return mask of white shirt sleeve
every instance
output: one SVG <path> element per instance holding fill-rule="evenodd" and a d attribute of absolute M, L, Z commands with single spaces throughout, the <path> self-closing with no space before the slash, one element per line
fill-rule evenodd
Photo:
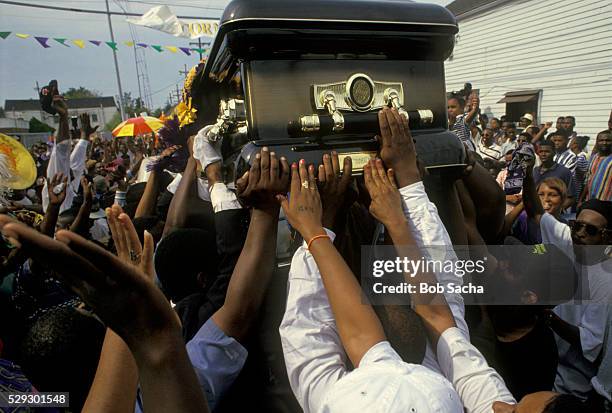
<path fill-rule="evenodd" d="M 418 182 L 399 189 L 402 196 L 404 213 L 409 221 L 411 230 L 417 244 L 431 259 L 444 261 L 448 260 L 456 261 L 457 257 L 453 248 L 451 239 L 438 213 L 436 206 L 429 200 L 422 182 Z M 446 291 L 444 294 L 455 320 L 457 326 L 469 339 L 469 331 L 465 319 L 465 310 L 463 297 L 459 294 Z M 445 286 L 451 283 L 462 285 L 462 279 L 451 272 L 443 272 L 436 273 L 437 281 Z M 435 371 L 440 372 L 433 350 L 428 342 L 423 365 Z M 439 248 L 423 248 L 436 246 Z"/>
<path fill-rule="evenodd" d="M 57 143 L 53 147 L 49 160 L 46 177 L 42 192 L 42 196 L 43 212 L 47 210 L 49 204 L 48 189 L 48 183 L 53 177 L 57 173 L 61 172 L 70 179 L 70 157 L 71 143 L 70 139 Z M 60 208 L 60 213 L 70 208 L 72 204 L 73 194 L 69 187 L 66 193 L 66 197 Z"/>
<path fill-rule="evenodd" d="M 496 401 L 501 401 L 511 404 L 516 404 L 515 400 L 507 388 L 503 380 L 496 370 L 489 366 L 484 357 L 476 347 L 472 345 L 460 329 L 454 327 L 446 330 L 439 339 L 437 347 L 437 355 L 439 364 L 443 374 L 453 385 L 460 397 L 465 409 L 466 413 L 492 413 L 492 404 Z"/>
<path fill-rule="evenodd" d="M 307 249 L 305 242 L 294 254 L 289 273 L 287 302 L 285 312 L 279 328 L 286 367 L 290 384 L 294 394 L 305 413 L 317 413 L 322 408 L 326 392 L 331 386 L 348 373 L 346 368 L 347 358 L 339 336 L 330 304 L 317 266 L 313 257 Z M 333 232 L 325 230 L 332 240 L 336 237 Z"/>
<path fill-rule="evenodd" d="M 541 218 L 540 223 L 541 235 L 543 244 L 551 244 L 557 247 L 573 261 L 574 261 L 573 243 L 571 236 L 571 231 L 568 225 L 560 222 L 551 215 L 547 213 L 544 213 Z"/>

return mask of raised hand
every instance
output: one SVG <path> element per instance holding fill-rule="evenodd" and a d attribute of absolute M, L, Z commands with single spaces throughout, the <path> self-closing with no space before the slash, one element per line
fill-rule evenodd
<path fill-rule="evenodd" d="M 406 219 L 402 207 L 401 196 L 395 182 L 394 172 L 390 168 L 386 173 L 381 159 L 376 159 L 368 162 L 364 168 L 364 178 L 365 184 L 371 199 L 369 210 L 374 217 L 388 228 L 392 228 L 401 225 L 406 225 Z"/>
<path fill-rule="evenodd" d="M 163 150 L 160 155 L 161 158 L 169 158 L 175 152 L 182 147 L 180 146 L 182 145 L 173 145 Z"/>
<path fill-rule="evenodd" d="M 91 127 L 90 118 L 88 114 L 87 113 L 83 113 L 79 115 L 81 126 L 81 139 L 83 139 L 87 140 L 94 133 L 95 133 L 98 128 L 98 126 L 97 126 L 93 128 Z"/>
<path fill-rule="evenodd" d="M 387 168 L 393 169 L 399 187 L 404 187 L 421 180 L 419 169 L 417 165 L 416 152 L 414 144 L 409 128 L 407 119 L 399 114 L 396 109 L 385 108 L 378 113 L 381 146 L 380 149 L 380 155 Z"/>
<path fill-rule="evenodd" d="M 345 196 L 350 184 L 352 180 L 352 161 L 350 157 L 346 157 L 344 160 L 342 175 L 341 174 L 339 159 L 337 152 L 333 151 L 331 154 L 324 154 L 323 159 L 323 164 L 319 165 L 318 174 L 319 190 L 323 208 L 323 222 L 325 227 L 332 228 L 338 212 L 345 201 Z"/>
<path fill-rule="evenodd" d="M 63 96 L 59 95 L 55 95 L 53 96 L 52 105 L 53 107 L 57 112 L 59 116 L 64 117 L 68 115 L 68 107 L 65 100 Z"/>
<path fill-rule="evenodd" d="M 58 206 L 62 204 L 66 196 L 68 177 L 64 176 L 64 174 L 60 172 L 61 173 L 56 173 L 48 183 L 47 187 L 48 191 L 50 205 Z"/>
<path fill-rule="evenodd" d="M 83 189 L 83 198 L 84 202 L 88 202 L 91 204 L 93 200 L 92 184 L 91 184 L 85 176 L 82 176 L 80 182 Z"/>
<path fill-rule="evenodd" d="M 177 319 L 164 295 L 144 273 L 134 265 L 130 265 L 96 245 L 69 231 L 58 231 L 55 240 L 39 233 L 5 216 L 0 216 L 0 227 L 4 236 L 30 256 L 56 271 L 53 273 L 83 299 L 106 324 L 124 339 L 133 352 L 138 352 L 160 340 L 169 332 L 180 334 L 180 327 Z"/>
<path fill-rule="evenodd" d="M 138 267 L 152 282 L 155 276 L 154 271 L 153 252 L 154 254 L 154 243 L 152 235 L 145 230 L 144 237 L 144 247 L 140 242 L 137 232 L 129 216 L 123 212 L 122 208 L 118 205 L 114 205 L 105 211 L 118 257 L 124 262 Z"/>
<path fill-rule="evenodd" d="M 274 152 L 270 152 L 268 148 L 264 147 L 260 153 L 257 153 L 249 171 L 236 181 L 237 194 L 239 199 L 246 205 L 259 209 L 274 209 L 278 207 L 276 200 L 276 195 L 286 193 L 289 183 L 290 169 L 287 160 L 283 157 L 279 160 Z"/>
<path fill-rule="evenodd" d="M 315 175 L 315 169 L 312 164 L 307 168 L 305 161 L 302 159 L 299 164 L 293 163 L 291 167 L 291 185 L 289 199 L 283 195 L 278 195 L 277 199 L 280 203 L 289 222 L 302 236 L 304 240 L 308 240 L 317 235 L 325 234 L 322 223 L 322 207 L 320 197 L 317 189 Z"/>

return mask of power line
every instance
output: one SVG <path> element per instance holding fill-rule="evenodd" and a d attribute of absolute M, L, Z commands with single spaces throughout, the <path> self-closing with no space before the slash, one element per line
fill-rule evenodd
<path fill-rule="evenodd" d="M 110 11 L 108 12 L 100 10 L 96 10 L 76 8 L 66 7 L 52 6 L 36 4 L 30 4 L 7 0 L 0 0 L 0 4 L 5 4 L 10 5 L 45 9 L 52 10 L 67 11 L 80 13 L 101 14 L 108 15 L 131 16 L 136 16 L 140 17 L 143 14 L 133 13 L 126 13 Z M 194 20 L 209 19 L 217 20 L 220 18 L 218 16 L 214 17 L 208 16 L 177 16 L 178 18 L 187 19 L 196 19 Z"/>

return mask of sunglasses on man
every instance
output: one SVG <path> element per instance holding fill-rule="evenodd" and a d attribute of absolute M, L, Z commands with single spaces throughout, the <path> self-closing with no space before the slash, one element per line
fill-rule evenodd
<path fill-rule="evenodd" d="M 575 220 L 570 220 L 569 223 L 570 228 L 575 232 L 579 232 L 584 229 L 587 235 L 591 236 L 595 236 L 601 233 L 604 234 L 610 230 L 604 228 L 600 228 L 594 225 Z"/>

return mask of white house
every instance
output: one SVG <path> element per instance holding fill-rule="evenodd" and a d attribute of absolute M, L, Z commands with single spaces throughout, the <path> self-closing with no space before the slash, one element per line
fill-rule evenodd
<path fill-rule="evenodd" d="M 459 91 L 467 81 L 480 93 L 481 107 L 488 115 L 498 117 L 505 114 L 515 122 L 525 112 L 536 112 L 540 122 L 549 121 L 555 122 L 558 116 L 576 116 L 576 130 L 579 134 L 591 136 L 589 145 L 593 145 L 597 132 L 606 129 L 612 103 L 612 0 L 456 0 L 446 7 L 457 16 L 459 29 L 453 54 L 446 63 L 446 91 Z"/>
<path fill-rule="evenodd" d="M 119 111 L 115 99 L 111 96 L 107 97 L 77 98 L 67 100 L 70 116 L 78 116 L 83 113 L 89 113 L 92 126 L 99 126 L 101 130 L 108 121 Z M 13 119 L 22 119 L 28 121 L 33 117 L 53 127 L 57 126 L 59 121 L 57 116 L 53 116 L 43 111 L 41 108 L 39 100 L 31 99 L 26 100 L 6 100 L 4 107 L 5 117 Z"/>

